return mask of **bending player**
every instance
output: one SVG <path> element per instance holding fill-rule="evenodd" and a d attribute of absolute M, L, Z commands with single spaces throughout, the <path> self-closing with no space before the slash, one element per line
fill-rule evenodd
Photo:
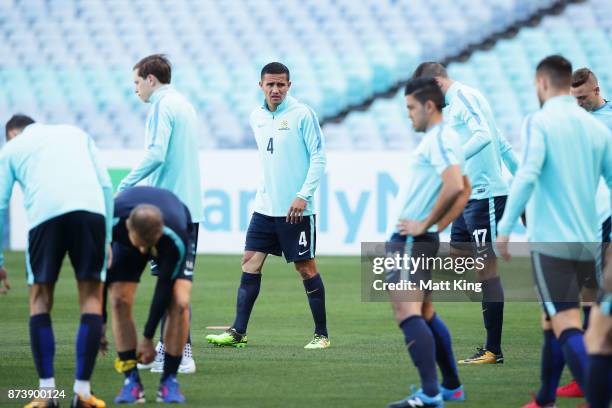
<path fill-rule="evenodd" d="M 73 126 L 38 124 L 25 115 L 15 115 L 6 124 L 7 143 L 0 152 L 0 237 L 2 233 L 5 212 L 8 206 L 14 183 L 18 182 L 23 190 L 29 224 L 26 266 L 30 305 L 30 338 L 32 353 L 39 378 L 39 388 L 52 397 L 55 388 L 54 367 L 55 341 L 50 314 L 52 307 L 55 287 L 64 257 L 68 254 L 77 279 L 81 315 L 76 344 L 76 369 L 72 407 L 106 407 L 105 402 L 92 395 L 90 383 L 99 347 L 102 330 L 102 292 L 111 228 L 113 207 L 111 182 L 105 167 L 100 164 L 94 142 L 84 131 Z M 57 399 L 43 397 L 27 404 L 25 408 L 49 408 L 58 406 Z M 6 274 L 0 251 L 0 275 Z"/>
<path fill-rule="evenodd" d="M 124 191 L 115 198 L 113 237 L 113 263 L 108 272 L 108 279 L 113 316 L 112 323 L 117 352 L 116 369 L 126 377 L 124 385 L 114 403 L 129 403 L 144 402 L 144 392 L 137 368 L 137 359 L 145 364 L 152 361 L 156 354 L 153 344 L 153 337 L 162 316 L 167 312 L 168 320 L 163 334 L 166 350 L 157 398 L 157 402 L 174 403 L 186 402 L 176 378 L 189 330 L 189 308 L 193 274 L 192 266 L 196 248 L 192 243 L 195 237 L 188 208 L 173 194 L 167 190 L 150 187 L 135 187 Z M 137 335 L 132 313 L 135 294 L 141 275 L 149 261 L 154 261 L 153 266 L 157 281 L 150 310 L 141 341 L 137 348 Z"/>
<path fill-rule="evenodd" d="M 444 104 L 444 95 L 434 78 L 422 78 L 410 81 L 405 89 L 407 107 L 414 129 L 425 134 L 415 152 L 409 182 L 400 194 L 400 206 L 399 223 L 387 245 L 387 251 L 403 253 L 408 244 L 415 256 L 436 257 L 439 245 L 439 232 L 461 213 L 471 194 L 470 184 L 463 171 L 464 160 L 458 136 L 451 127 L 442 123 L 442 108 Z M 416 290 L 409 293 L 405 291 L 391 291 L 390 296 L 396 321 L 404 334 L 408 351 L 419 372 L 422 388 L 405 399 L 389 404 L 389 408 L 418 407 L 443 407 L 443 400 L 460 401 L 466 399 L 459 379 L 451 343 L 450 333 L 444 322 L 434 311 L 430 292 Z M 431 270 L 420 269 L 415 271 L 408 271 L 411 281 L 427 281 L 431 279 Z M 399 281 L 403 271 L 395 270 L 387 277 L 388 281 Z M 438 384 L 436 362 L 440 368 L 443 378 L 442 385 Z"/>

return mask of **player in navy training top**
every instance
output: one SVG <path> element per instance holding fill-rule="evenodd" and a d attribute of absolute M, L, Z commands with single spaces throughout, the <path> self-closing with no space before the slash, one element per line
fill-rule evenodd
<path fill-rule="evenodd" d="M 167 312 L 167 323 L 163 334 L 166 349 L 163 372 L 158 393 L 158 402 L 184 402 L 176 378 L 189 328 L 189 306 L 193 275 L 193 260 L 195 256 L 195 235 L 189 209 L 174 194 L 167 190 L 151 187 L 134 187 L 125 190 L 115 198 L 115 204 L 112 251 L 113 261 L 108 273 L 108 279 L 113 315 L 113 330 L 118 356 L 116 368 L 125 374 L 126 380 L 120 393 L 115 400 L 116 403 L 132 403 L 144 401 L 144 393 L 136 365 L 137 359 L 148 364 L 156 355 L 152 340 L 162 316 Z M 137 285 L 148 261 L 152 261 L 152 270 L 157 279 L 153 300 L 138 351 L 136 331 L 132 315 L 132 308 Z"/>

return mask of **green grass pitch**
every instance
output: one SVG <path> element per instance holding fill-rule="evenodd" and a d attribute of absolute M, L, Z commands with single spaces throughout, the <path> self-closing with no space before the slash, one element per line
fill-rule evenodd
<path fill-rule="evenodd" d="M 249 346 L 243 350 L 214 348 L 206 343 L 207 326 L 231 324 L 234 314 L 235 296 L 240 276 L 240 256 L 205 255 L 198 258 L 193 293 L 193 340 L 198 372 L 193 375 L 178 376 L 190 407 L 384 407 L 387 402 L 404 397 L 410 384 L 418 384 L 418 377 L 403 344 L 403 337 L 393 320 L 389 303 L 362 303 L 359 257 L 319 257 L 318 262 L 326 287 L 328 322 L 332 346 L 329 350 L 307 351 L 302 348 L 312 337 L 313 324 L 303 287 L 295 271 L 281 259 L 272 257 L 265 266 L 261 292 L 253 312 L 249 330 Z M 531 399 L 527 393 L 538 386 L 541 337 L 539 326 L 539 306 L 532 302 L 506 303 L 504 334 L 505 365 L 460 367 L 460 374 L 469 400 L 457 407 L 517 407 Z M 7 296 L 0 296 L 0 406 L 24 406 L 25 400 L 7 400 L 8 389 L 36 389 L 38 382 L 29 347 L 27 287 L 25 281 L 23 253 L 7 253 L 6 259 L 13 288 Z M 75 283 L 72 271 L 66 263 L 57 286 L 52 317 L 57 345 L 55 364 L 57 386 L 71 396 L 74 368 L 74 345 L 79 315 Z M 437 309 L 452 331 L 456 357 L 466 357 L 484 340 L 480 303 L 439 303 Z M 122 383 L 122 377 L 113 369 L 114 351 L 98 359 L 92 382 L 94 392 L 110 406 Z M 145 272 L 137 297 L 136 321 L 141 334 L 155 280 Z M 142 376 L 149 405 L 154 402 L 159 376 L 145 371 Z M 560 400 L 559 407 L 575 407 L 579 400 Z M 68 398 L 60 405 L 68 406 Z M 563 381 L 568 379 L 567 369 Z"/>

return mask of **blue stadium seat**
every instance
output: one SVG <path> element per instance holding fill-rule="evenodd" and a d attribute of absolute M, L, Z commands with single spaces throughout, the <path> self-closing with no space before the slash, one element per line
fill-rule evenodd
<path fill-rule="evenodd" d="M 174 83 L 194 104 L 202 122 L 203 148 L 240 148 L 254 145 L 248 126 L 248 113 L 262 101 L 257 84 L 262 65 L 272 60 L 282 60 L 292 69 L 293 94 L 312 106 L 321 118 L 333 116 L 351 106 L 359 104 L 408 77 L 421 60 L 446 58 L 555 2 L 551 0 L 412 0 L 408 2 L 385 0 L 286 0 L 281 6 L 270 0 L 239 0 L 229 3 L 210 0 L 185 0 L 169 2 L 162 0 L 108 0 L 104 2 L 80 0 L 0 0 L 0 108 L 5 116 L 19 109 L 42 120 L 72 122 L 89 130 L 104 147 L 142 147 L 142 126 L 147 107 L 135 97 L 131 77 L 133 64 L 146 54 L 166 52 L 174 63 Z M 568 7 L 561 16 L 546 18 L 539 27 L 522 29 L 517 38 L 499 41 L 492 50 L 475 54 L 469 61 L 448 67 L 454 77 L 479 88 L 491 99 L 504 129 L 516 133 L 523 114 L 538 107 L 531 88 L 532 67 L 542 56 L 559 51 L 569 56 L 576 65 L 591 66 L 600 76 L 605 94 L 612 94 L 611 54 L 612 32 L 612 3 L 593 0 Z M 375 102 L 366 112 L 352 112 L 343 123 L 329 125 L 331 148 L 395 148 L 414 145 L 401 91 L 394 98 Z M 269 10 L 274 7 L 281 17 L 269 24 Z"/>

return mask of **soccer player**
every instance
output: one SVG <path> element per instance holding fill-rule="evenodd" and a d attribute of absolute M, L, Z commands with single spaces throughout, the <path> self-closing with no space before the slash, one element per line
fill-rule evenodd
<path fill-rule="evenodd" d="M 165 56 L 157 54 L 144 57 L 132 68 L 136 93 L 143 102 L 151 104 L 146 121 L 145 138 L 146 153 L 141 163 L 122 180 L 118 188 L 119 192 L 135 185 L 143 180 L 150 186 L 167 189 L 175 194 L 188 208 L 192 216 L 196 238 L 192 244 L 197 247 L 197 235 L 199 224 L 203 219 L 202 199 L 199 160 L 198 155 L 198 134 L 196 113 L 190 102 L 170 85 L 172 71 L 171 64 Z M 179 373 L 193 373 L 197 369 L 192 355 L 191 338 L 189 334 Z M 154 363 L 141 368 L 151 367 L 152 372 L 161 372 L 163 368 L 163 359 L 164 353 L 163 340 L 156 347 L 158 353 Z M 162 338 L 164 329 L 164 321 L 162 320 Z"/>
<path fill-rule="evenodd" d="M 612 397 L 610 393 L 612 386 L 606 379 L 612 378 L 612 344 L 607 344 L 606 340 L 608 331 L 612 329 L 612 319 L 602 313 L 603 309 L 609 314 L 609 308 L 597 307 L 596 327 L 588 331 L 589 312 L 591 307 L 590 303 L 583 303 L 585 339 L 589 356 L 589 371 L 588 376 L 590 385 L 588 398 L 591 406 L 608 406 Z M 571 94 L 576 97 L 578 104 L 601 121 L 612 131 L 612 105 L 601 96 L 597 78 L 593 72 L 587 68 L 582 68 L 575 71 L 572 78 Z M 610 193 L 602 179 L 599 184 L 596 197 L 596 203 L 599 219 L 600 230 L 599 235 L 603 244 L 602 256 L 605 256 L 605 251 L 610 242 L 611 228 Z M 574 379 L 569 385 L 558 389 L 557 396 L 584 396 Z M 593 297 L 586 299 L 592 301 Z M 598 270 L 603 268 L 603 264 Z"/>
<path fill-rule="evenodd" d="M 263 169 L 263 179 L 256 196 L 255 207 L 246 236 L 245 252 L 242 262 L 242 277 L 237 297 L 236 318 L 231 328 L 219 335 L 209 334 L 206 339 L 213 344 L 224 346 L 244 347 L 247 343 L 247 326 L 252 309 L 260 289 L 263 264 L 268 254 L 279 256 L 283 253 L 287 262 L 293 262 L 302 279 L 315 324 L 314 337 L 304 348 L 309 349 L 321 349 L 329 347 L 330 343 L 326 326 L 325 289 L 315 261 L 316 228 L 315 223 L 314 193 L 324 172 L 326 161 L 323 136 L 315 113 L 307 106 L 287 94 L 291 86 L 289 69 L 279 62 L 272 62 L 263 67 L 259 84 L 265 96 L 264 104 L 251 113 L 250 124 L 255 136 Z"/>
<path fill-rule="evenodd" d="M 27 282 L 29 286 L 30 318 L 29 323 L 32 354 L 39 377 L 39 389 L 44 392 L 42 399 L 34 399 L 26 408 L 58 407 L 58 401 L 50 397 L 55 389 L 54 366 L 55 342 L 50 314 L 53 303 L 54 287 L 67 252 L 77 279 L 81 317 L 76 342 L 76 369 L 72 407 L 106 407 L 105 402 L 92 395 L 90 383 L 100 343 L 102 328 L 102 292 L 109 246 L 113 207 L 111 182 L 106 169 L 99 161 L 97 150 L 91 138 L 79 128 L 67 125 L 48 125 L 36 123 L 26 115 L 15 115 L 6 124 L 7 143 L 0 152 L 0 237 L 14 183 L 18 182 L 23 191 L 25 207 L 30 227 L 26 255 Z M 4 269 L 2 256 L 0 252 L 0 269 Z"/>
<path fill-rule="evenodd" d="M 442 109 L 444 105 L 444 95 L 434 78 L 421 78 L 410 81 L 405 88 L 407 108 L 415 130 L 425 133 L 415 152 L 411 167 L 411 176 L 400 195 L 399 222 L 387 244 L 387 251 L 391 253 L 403 253 L 406 248 L 411 248 L 411 253 L 419 256 L 436 257 L 439 245 L 439 232 L 461 213 L 470 196 L 471 190 L 468 178 L 463 173 L 464 160 L 458 136 L 454 130 L 442 121 Z M 434 311 L 430 292 L 419 291 L 411 293 L 391 290 L 390 295 L 395 318 L 404 335 L 408 351 L 419 372 L 422 388 L 405 399 L 389 404 L 389 408 L 416 407 L 443 407 L 443 400 L 460 401 L 466 399 L 459 379 L 452 348 L 450 333 L 444 322 Z M 422 268 L 411 272 L 410 281 L 431 280 L 431 271 Z M 402 272 L 396 269 L 387 276 L 387 281 L 398 281 Z M 438 385 L 436 361 L 440 367 L 443 377 L 442 385 Z"/>
<path fill-rule="evenodd" d="M 115 366 L 125 377 L 124 385 L 114 403 L 131 403 L 144 402 L 144 392 L 137 368 L 137 359 L 147 364 L 155 358 L 156 353 L 152 340 L 161 317 L 167 312 L 167 326 L 163 335 L 166 350 L 157 401 L 167 403 L 181 403 L 185 401 L 176 378 L 189 329 L 189 306 L 193 275 L 193 264 L 196 234 L 188 208 L 170 191 L 152 187 L 134 187 L 124 191 L 115 197 L 114 223 L 112 239 L 113 262 L 108 272 L 108 279 L 113 315 L 113 332 L 118 356 Z M 157 281 L 149 314 L 141 341 L 137 348 L 137 335 L 132 313 L 135 294 L 142 273 L 148 261 L 154 261 L 152 268 Z"/>
<path fill-rule="evenodd" d="M 479 256 L 487 255 L 486 268 L 477 271 L 478 280 L 482 282 L 482 309 L 484 324 L 486 331 L 486 342 L 484 347 L 479 347 L 474 355 L 459 361 L 460 364 L 492 364 L 503 363 L 504 359 L 501 346 L 503 323 L 504 293 L 500 278 L 497 274 L 497 259 L 492 244 L 497 236 L 496 225 L 503 213 L 507 196 L 507 185 L 502 176 L 502 160 L 512 174 L 516 172 L 517 162 L 511 146 L 498 129 L 489 103 L 479 91 L 451 79 L 443 65 L 435 62 L 424 62 L 418 66 L 413 75 L 414 78 L 425 77 L 435 77 L 444 93 L 447 105 L 444 110 L 444 121 L 460 135 L 466 162 L 466 171 L 472 186 L 472 195 L 463 212 L 452 224 L 451 235 L 451 253 L 458 256 L 471 256 L 472 250 L 466 251 L 465 243 L 471 243 Z"/>
<path fill-rule="evenodd" d="M 559 364 L 557 356 L 562 353 L 575 379 L 583 390 L 586 384 L 585 375 L 587 359 L 579 308 L 579 288 L 596 279 L 595 260 L 579 256 L 573 251 L 581 243 L 597 243 L 598 218 L 595 203 L 587 197 L 594 197 L 600 177 L 605 176 L 608 187 L 612 187 L 611 133 L 602 123 L 579 107 L 570 95 L 572 72 L 571 62 L 555 54 L 542 60 L 536 68 L 536 89 L 542 108 L 527 118 L 523 129 L 524 147 L 523 161 L 513 182 L 505 214 L 500 222 L 498 239 L 500 252 L 508 259 L 508 237 L 521 213 L 527 206 L 528 238 L 532 244 L 531 253 L 536 286 L 544 308 L 542 322 L 544 341 L 542 350 L 541 387 L 537 397 L 525 407 L 542 407 L 554 405 L 559 376 L 553 365 Z M 564 243 L 565 250 L 549 243 Z"/>
<path fill-rule="evenodd" d="M 599 119 L 612 131 L 612 107 L 601 97 L 598 82 L 594 73 L 587 68 L 582 68 L 575 71 L 572 76 L 571 93 L 576 99 L 579 105 Z M 610 242 L 610 199 L 609 192 L 602 178 L 597 189 L 596 202 L 600 229 L 598 235 L 603 243 Z M 583 331 L 587 331 L 592 303 L 597 297 L 597 281 L 592 281 L 592 288 L 583 287 L 581 291 L 583 315 Z M 571 382 L 557 389 L 557 397 L 573 397 L 580 398 L 585 395 L 574 379 Z M 560 376 L 564 363 L 561 355 L 556 366 Z"/>

